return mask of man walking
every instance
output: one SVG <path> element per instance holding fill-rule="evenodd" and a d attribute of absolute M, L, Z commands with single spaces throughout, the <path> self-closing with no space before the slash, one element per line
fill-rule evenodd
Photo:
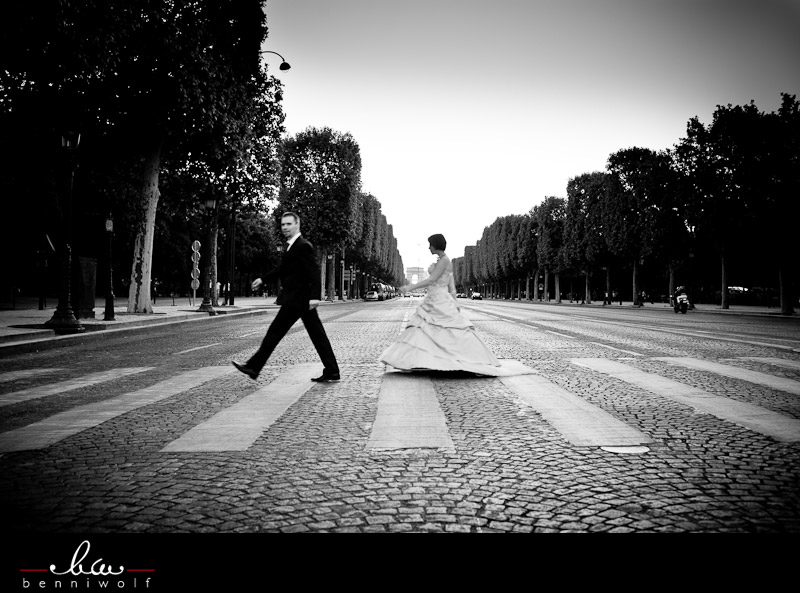
<path fill-rule="evenodd" d="M 232 362 L 237 369 L 255 380 L 277 345 L 298 319 L 301 319 L 324 366 L 322 375 L 311 380 L 317 382 L 340 381 L 340 371 L 332 348 L 317 312 L 321 290 L 321 273 L 315 258 L 312 244 L 300 235 L 300 219 L 294 212 L 285 212 L 281 219 L 281 231 L 287 242 L 287 248 L 278 267 L 265 276 L 269 278 L 279 277 L 281 284 L 281 289 L 275 303 L 281 306 L 256 353 L 246 363 Z M 259 278 L 253 282 L 253 289 L 257 290 L 263 282 Z"/>

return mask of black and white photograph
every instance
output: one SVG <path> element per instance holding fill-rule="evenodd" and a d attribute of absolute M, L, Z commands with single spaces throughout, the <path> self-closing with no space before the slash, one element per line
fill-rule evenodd
<path fill-rule="evenodd" d="M 12 548 L 0 563 L 4 590 L 240 590 L 300 557 L 319 558 L 330 587 L 354 557 L 385 562 L 419 546 L 420 557 L 462 561 L 475 557 L 525 568 L 615 552 L 617 557 L 686 553 L 692 566 L 700 555 L 718 553 L 729 564 L 788 552 L 773 537 L 800 535 L 800 61 L 800 2 L 794 0 L 507 0 L 14 0 L 4 5 L 0 53 L 0 164 L 0 522 Z M 461 534 L 456 540 L 399 542 L 391 534 Z M 527 539 L 488 542 L 477 534 L 517 534 Z M 727 537 L 719 545 L 682 539 L 712 535 Z M 347 543 L 312 537 L 322 534 L 351 534 Z M 384 534 L 378 544 L 360 534 Z"/>

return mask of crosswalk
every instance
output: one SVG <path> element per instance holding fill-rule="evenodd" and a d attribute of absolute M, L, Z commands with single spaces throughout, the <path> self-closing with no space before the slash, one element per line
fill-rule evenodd
<path fill-rule="evenodd" d="M 504 361 L 513 372 L 508 376 L 475 379 L 498 382 L 495 386 L 540 416 L 570 445 L 645 452 L 655 439 L 646 430 L 625 421 L 518 361 Z M 188 430 L 159 450 L 163 453 L 246 451 L 316 385 L 309 380 L 318 370 L 318 362 L 292 365 L 266 384 L 257 384 L 248 395 Z M 650 370 L 642 370 L 628 358 L 570 358 L 568 364 L 622 385 L 632 386 L 640 398 L 664 398 L 781 442 L 800 442 L 800 419 L 767 408 L 692 386 Z M 374 413 L 365 449 L 377 451 L 419 448 L 455 449 L 448 422 L 437 395 L 435 381 L 427 374 L 404 373 L 387 370 L 381 377 Z M 179 372 L 152 385 L 100 401 L 76 406 L 22 427 L 0 432 L 0 453 L 43 449 L 132 411 L 164 401 L 211 382 L 222 380 L 234 370 L 229 366 L 210 366 Z M 684 357 L 655 357 L 648 360 L 663 367 L 678 367 L 769 388 L 789 398 L 800 394 L 800 381 L 747 368 L 747 362 L 798 371 L 800 364 L 794 361 L 775 358 L 743 357 L 728 364 Z M 11 406 L 109 382 L 148 371 L 150 367 L 123 367 L 0 394 L 0 406 Z M 38 377 L 54 378 L 61 369 L 28 369 L 0 374 L 0 386 Z M 347 380 L 338 383 L 336 388 L 347 389 Z"/>

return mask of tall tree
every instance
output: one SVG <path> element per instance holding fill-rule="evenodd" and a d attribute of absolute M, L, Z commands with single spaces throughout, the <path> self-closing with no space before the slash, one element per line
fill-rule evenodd
<path fill-rule="evenodd" d="M 729 309 L 729 284 L 728 280 L 729 258 L 734 255 L 740 238 L 746 234 L 752 221 L 753 211 L 752 193 L 754 189 L 751 178 L 754 166 L 759 157 L 755 154 L 758 135 L 752 135 L 759 127 L 762 115 L 752 102 L 745 106 L 718 106 L 710 126 L 703 125 L 698 118 L 692 118 L 687 125 L 687 134 L 675 147 L 676 162 L 681 171 L 691 179 L 693 194 L 689 215 L 690 223 L 696 227 L 698 236 L 713 248 L 719 256 L 721 273 L 720 288 L 722 309 Z"/>
<path fill-rule="evenodd" d="M 341 133 L 326 127 L 319 129 L 311 127 L 284 141 L 281 156 L 281 187 L 279 197 L 281 211 L 294 211 L 301 217 L 303 233 L 310 237 L 317 250 L 321 268 L 324 274 L 327 268 L 327 253 L 340 252 L 343 246 L 355 244 L 357 227 L 353 222 L 360 220 L 361 180 L 361 159 L 358 145 L 349 133 Z M 329 279 L 328 290 L 332 290 L 332 283 Z"/>
<path fill-rule="evenodd" d="M 556 301 L 560 303 L 560 273 L 562 268 L 560 255 L 564 239 L 564 228 L 566 213 L 566 204 L 563 198 L 551 196 L 544 199 L 537 209 L 537 224 L 538 234 L 536 251 L 537 255 L 538 267 L 545 271 L 545 289 L 549 296 L 549 287 L 547 279 L 551 271 L 555 274 L 556 280 L 555 293 Z"/>
<path fill-rule="evenodd" d="M 61 129 L 79 129 L 88 143 L 100 144 L 137 173 L 129 217 L 135 226 L 128 311 L 152 312 L 149 292 L 155 222 L 160 193 L 160 177 L 163 154 L 178 150 L 182 139 L 228 127 L 225 122 L 243 111 L 237 107 L 250 102 L 253 96 L 252 78 L 260 76 L 258 48 L 266 36 L 266 23 L 262 0 L 188 0 L 81 0 L 54 0 L 49 11 L 31 3 L 15 3 L 16 16 L 13 40 L 22 59 L 15 61 L 2 83 L 12 83 L 14 101 L 26 102 L 38 112 L 53 114 L 50 128 Z"/>
<path fill-rule="evenodd" d="M 607 241 L 613 253 L 631 262 L 633 271 L 632 288 L 634 304 L 643 304 L 639 283 L 639 267 L 652 255 L 658 242 L 656 238 L 663 230 L 664 207 L 668 202 L 666 196 L 669 190 L 666 177 L 670 172 L 668 156 L 645 148 L 635 147 L 618 151 L 609 156 L 607 168 L 610 174 L 615 176 L 621 191 L 609 194 L 610 199 L 604 200 Z"/>

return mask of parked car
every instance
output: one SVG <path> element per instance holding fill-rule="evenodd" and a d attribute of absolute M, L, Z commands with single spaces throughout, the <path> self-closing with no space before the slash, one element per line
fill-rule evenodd
<path fill-rule="evenodd" d="M 482 296 L 481 293 L 473 292 L 471 296 L 471 299 L 476 300 L 482 300 Z"/>
<path fill-rule="evenodd" d="M 365 296 L 365 300 L 370 301 L 378 301 L 379 299 L 379 295 L 377 291 L 368 291 Z"/>

